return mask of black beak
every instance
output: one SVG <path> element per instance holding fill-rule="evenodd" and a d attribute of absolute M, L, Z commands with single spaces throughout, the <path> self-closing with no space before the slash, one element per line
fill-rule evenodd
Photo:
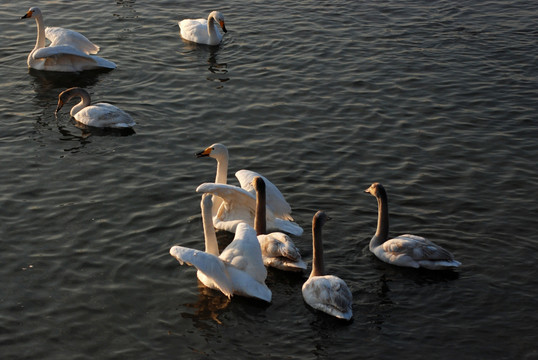
<path fill-rule="evenodd" d="M 222 29 L 224 32 L 225 34 L 227 31 L 227 30 L 224 24 L 222 27 Z"/>

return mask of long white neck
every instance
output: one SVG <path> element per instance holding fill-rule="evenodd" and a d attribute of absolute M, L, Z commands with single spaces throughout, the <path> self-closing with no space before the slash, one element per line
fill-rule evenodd
<path fill-rule="evenodd" d="M 372 238 L 369 245 L 370 250 L 382 244 L 388 239 L 389 225 L 388 204 L 386 192 L 382 189 L 376 197 L 378 202 L 378 219 L 376 232 Z"/>
<path fill-rule="evenodd" d="M 45 28 L 42 15 L 38 15 L 34 17 L 37 25 L 37 37 L 36 44 L 34 49 L 37 49 L 45 47 Z"/>
<path fill-rule="evenodd" d="M 215 19 L 212 13 L 208 16 L 207 27 L 208 34 L 210 41 L 210 43 L 212 43 L 217 40 L 218 40 L 218 35 L 215 28 Z"/>
<path fill-rule="evenodd" d="M 220 184 L 227 184 L 227 177 L 228 165 L 229 159 L 227 149 L 224 155 L 216 157 L 217 165 L 215 183 Z M 223 201 L 221 197 L 213 196 L 213 216 L 217 216 L 216 215 Z"/>
<path fill-rule="evenodd" d="M 215 255 L 215 256 L 219 256 L 219 253 L 217 239 L 212 219 L 212 200 L 210 195 L 204 195 L 202 198 L 201 205 L 202 217 L 204 234 L 205 244 L 205 252 Z"/>
<path fill-rule="evenodd" d="M 76 92 L 75 96 L 78 96 L 82 99 L 79 103 L 72 107 L 70 114 L 74 117 L 76 113 L 77 113 L 85 107 L 90 105 L 91 104 L 91 100 L 90 95 L 84 92 Z"/>

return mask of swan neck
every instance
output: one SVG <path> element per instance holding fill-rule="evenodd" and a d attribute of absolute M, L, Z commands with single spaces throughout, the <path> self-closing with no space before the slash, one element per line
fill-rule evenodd
<path fill-rule="evenodd" d="M 88 106 L 91 104 L 91 99 L 88 93 L 82 92 L 79 91 L 74 94 L 73 97 L 77 97 L 77 96 L 81 98 L 81 100 L 77 105 L 73 106 L 70 112 L 71 116 L 75 116 L 79 111 Z"/>
<path fill-rule="evenodd" d="M 387 196 L 385 191 L 380 191 L 377 197 L 378 205 L 378 219 L 376 232 L 370 243 L 370 248 L 374 247 L 381 244 L 386 241 L 388 237 L 389 225 L 388 203 Z"/>
<path fill-rule="evenodd" d="M 254 224 L 255 229 L 258 235 L 267 234 L 266 223 L 266 193 L 265 188 L 263 185 L 261 189 L 257 189 L 256 194 L 256 204 Z"/>
<path fill-rule="evenodd" d="M 202 199 L 202 218 L 204 235 L 205 245 L 205 252 L 217 256 L 219 255 L 218 244 L 216 235 L 215 230 L 213 226 L 212 215 L 212 206 L 210 201 L 204 203 Z M 211 199 L 211 196 L 208 197 Z"/>
<path fill-rule="evenodd" d="M 228 164 L 229 160 L 227 152 L 224 156 L 218 158 L 217 161 L 217 169 L 216 174 L 215 183 L 220 184 L 227 184 L 227 180 Z"/>
<path fill-rule="evenodd" d="M 211 13 L 208 18 L 207 24 L 207 28 L 208 34 L 210 39 L 214 39 L 217 36 L 215 28 L 215 20 Z"/>
<path fill-rule="evenodd" d="M 322 276 L 325 274 L 324 265 L 324 260 L 322 240 L 322 227 L 319 221 L 314 221 L 312 228 L 313 248 L 312 269 L 310 277 L 317 276 Z"/>
<path fill-rule="evenodd" d="M 37 49 L 45 47 L 45 38 L 46 40 L 45 32 L 45 28 L 43 20 L 42 15 L 35 16 L 35 20 L 37 25 L 37 37 L 36 42 L 35 49 Z"/>

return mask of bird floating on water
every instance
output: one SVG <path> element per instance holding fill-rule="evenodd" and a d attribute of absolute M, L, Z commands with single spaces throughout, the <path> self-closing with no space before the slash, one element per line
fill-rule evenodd
<path fill-rule="evenodd" d="M 180 29 L 180 34 L 183 39 L 200 44 L 211 45 L 219 45 L 223 37 L 218 28 L 217 24 L 221 27 L 223 32 L 227 32 L 225 25 L 224 16 L 218 11 L 212 11 L 208 16 L 207 20 L 205 19 L 185 19 L 178 22 Z"/>

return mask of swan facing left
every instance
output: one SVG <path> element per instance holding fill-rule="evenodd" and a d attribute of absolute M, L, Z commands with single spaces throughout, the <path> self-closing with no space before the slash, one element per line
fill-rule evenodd
<path fill-rule="evenodd" d="M 110 61 L 94 55 L 98 52 L 100 48 L 89 40 L 83 35 L 75 31 L 58 27 L 49 27 L 45 28 L 41 10 L 37 7 L 32 7 L 28 11 L 21 19 L 34 18 L 37 25 L 37 38 L 35 48 L 29 53 L 27 61 L 28 67 L 38 70 L 65 72 L 77 72 L 86 70 L 107 69 L 115 69 L 117 65 Z M 46 38 L 50 40 L 50 45 L 46 47 L 45 42 Z"/>
<path fill-rule="evenodd" d="M 129 114 L 115 106 L 107 103 L 99 103 L 92 105 L 90 95 L 87 91 L 81 88 L 75 87 L 66 90 L 59 94 L 59 98 L 55 114 L 68 102 L 73 98 L 78 97 L 82 100 L 71 109 L 70 113 L 73 118 L 84 125 L 102 128 L 130 128 L 136 124 Z"/>

